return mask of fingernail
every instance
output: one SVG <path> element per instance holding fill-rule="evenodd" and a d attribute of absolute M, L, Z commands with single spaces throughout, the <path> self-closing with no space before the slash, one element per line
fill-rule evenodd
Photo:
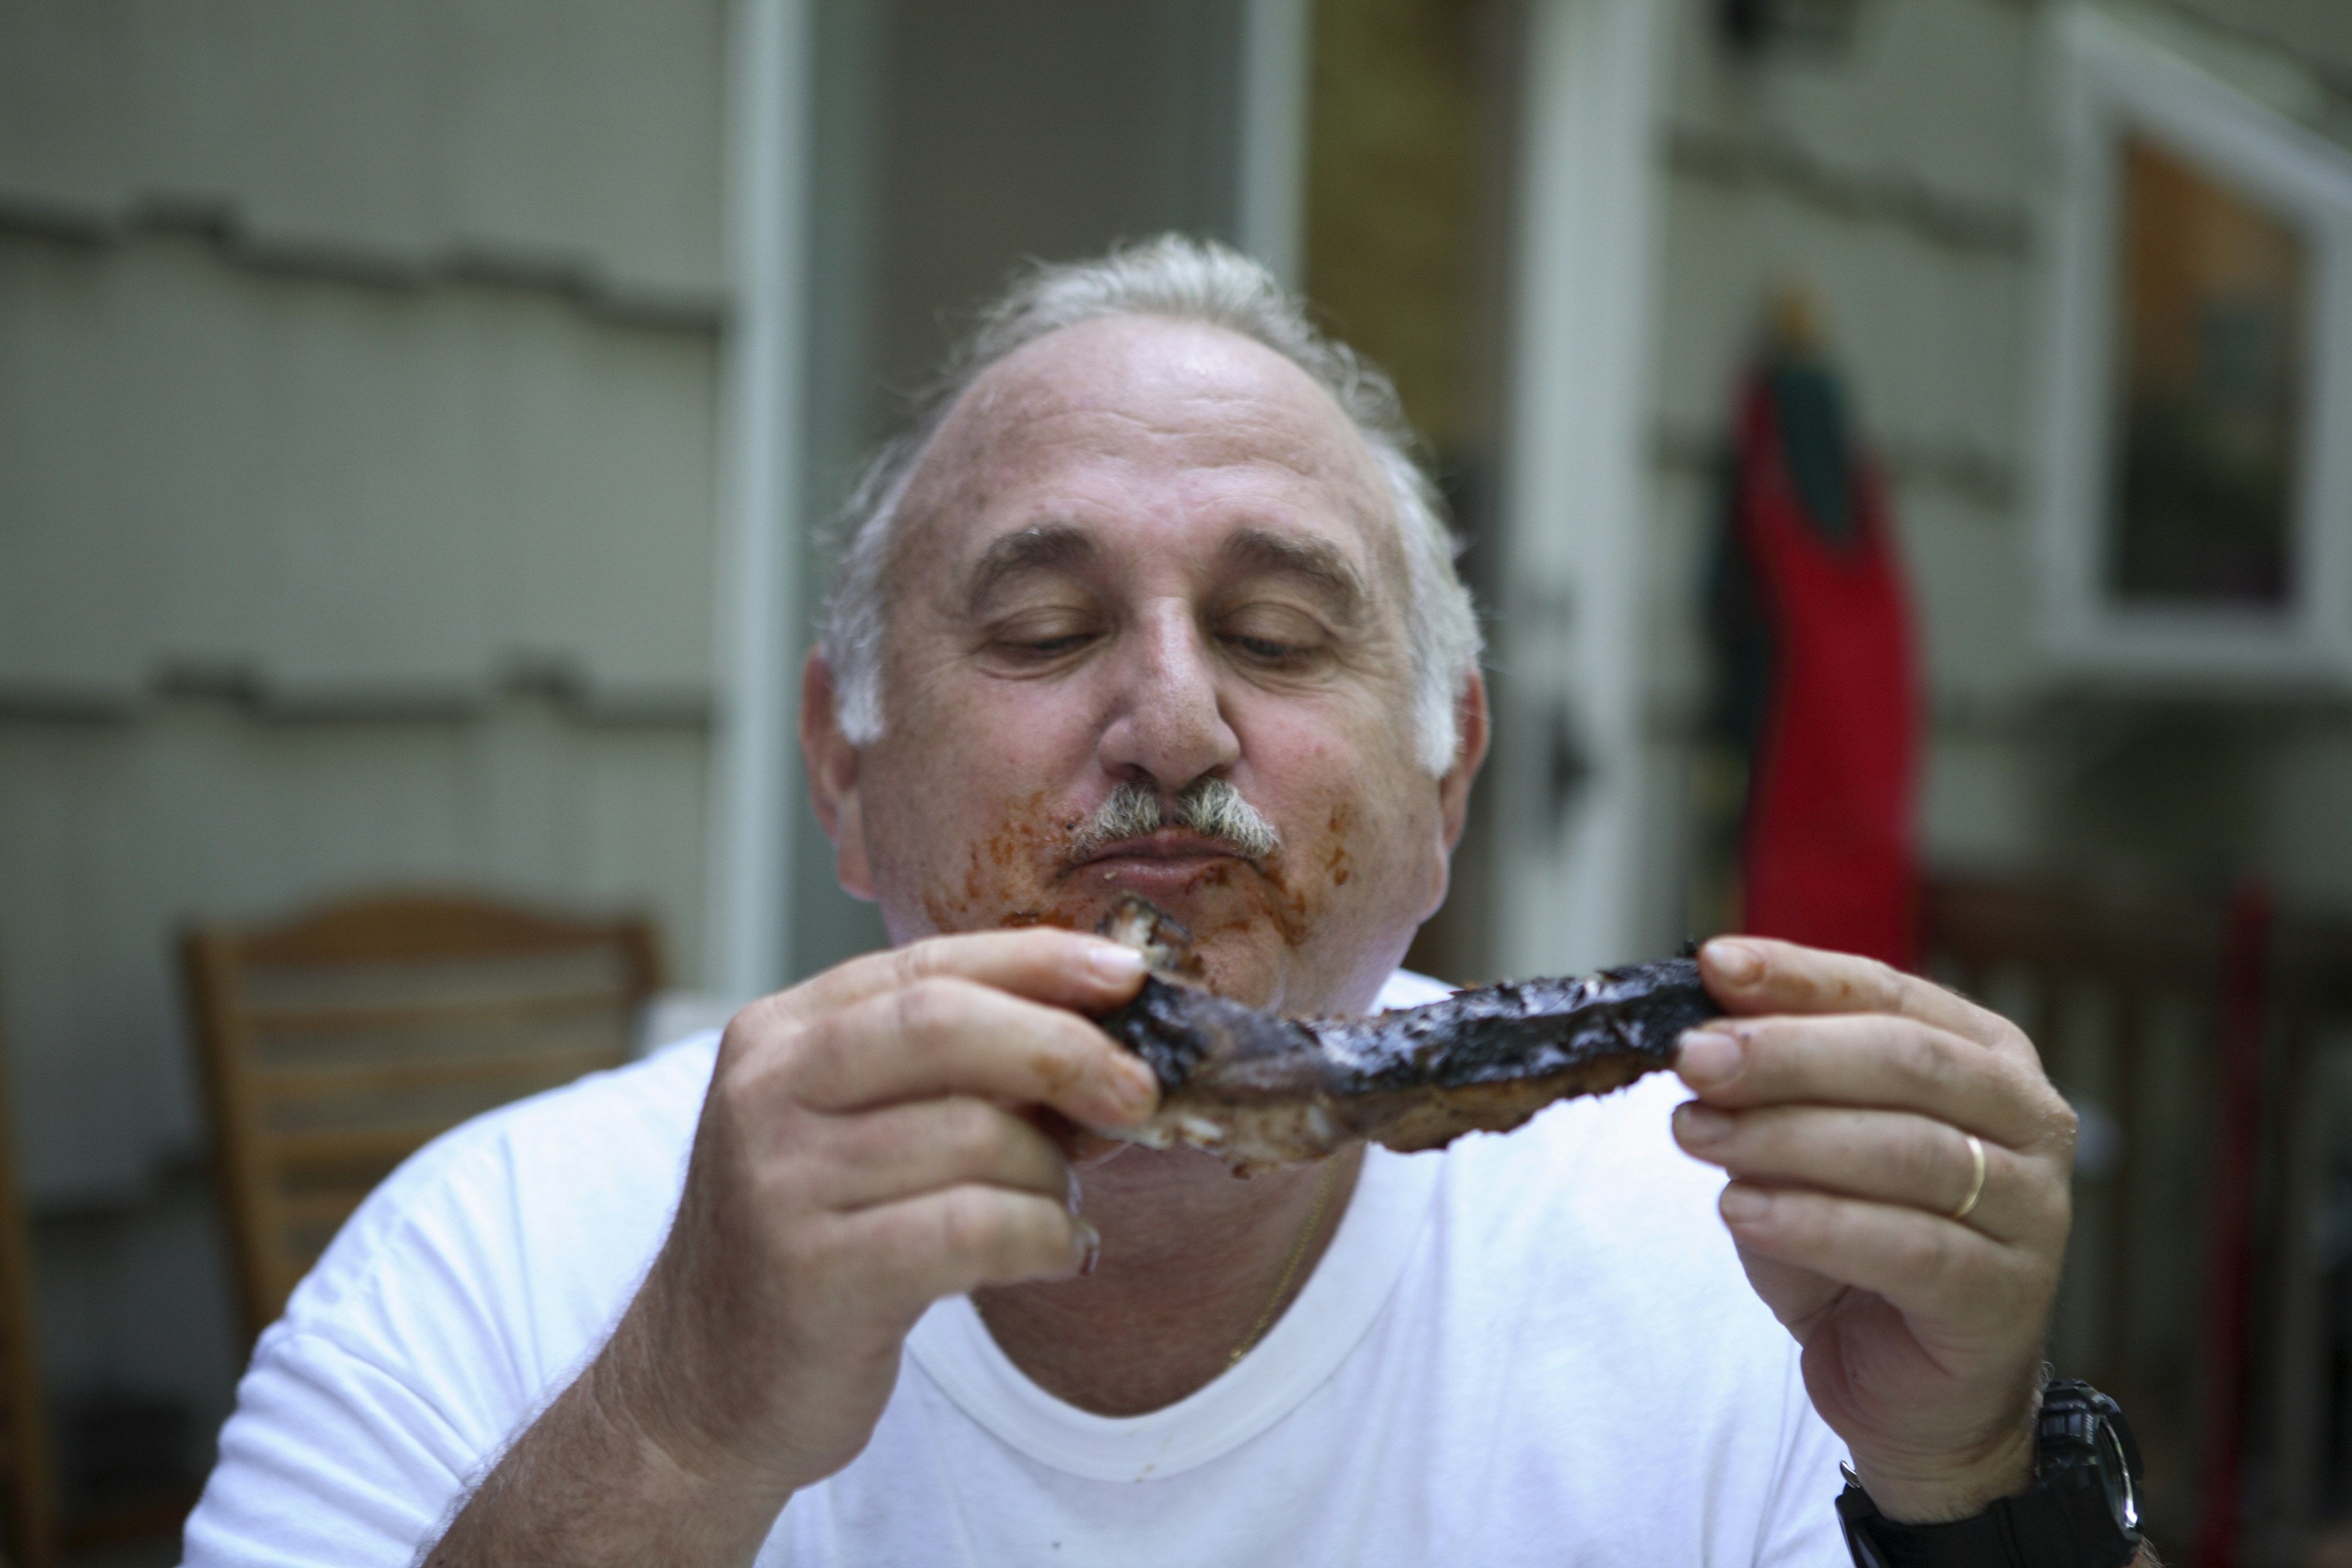
<path fill-rule="evenodd" d="M 1691 1030 L 1681 1037 L 1675 1066 L 1680 1077 L 1694 1088 L 1704 1089 L 1718 1086 L 1738 1075 L 1743 1066 L 1744 1053 L 1740 1041 L 1729 1035 L 1713 1030 Z"/>
<path fill-rule="evenodd" d="M 1115 984 L 1131 981 L 1142 973 L 1146 966 L 1144 955 L 1137 950 L 1108 942 L 1099 942 L 1089 945 L 1087 961 L 1100 978 Z"/>
<path fill-rule="evenodd" d="M 1751 1222 L 1762 1217 L 1771 1205 L 1769 1195 L 1758 1188 L 1742 1184 L 1735 1183 L 1727 1185 L 1719 1200 L 1719 1211 L 1726 1221 L 1734 1223 Z"/>
<path fill-rule="evenodd" d="M 1075 1226 L 1080 1255 L 1077 1273 L 1082 1277 L 1092 1276 L 1098 1263 L 1101 1248 L 1101 1238 L 1098 1231 L 1091 1224 L 1080 1219 Z"/>
<path fill-rule="evenodd" d="M 1679 1106 L 1675 1113 L 1677 1131 L 1683 1143 L 1704 1146 L 1718 1142 L 1732 1131 L 1734 1121 L 1728 1114 L 1696 1101 L 1690 1101 Z"/>
<path fill-rule="evenodd" d="M 1075 1167 L 1067 1167 L 1066 1171 L 1066 1202 L 1068 1212 L 1075 1217 L 1079 1212 L 1082 1201 L 1082 1190 L 1080 1181 Z"/>
<path fill-rule="evenodd" d="M 1139 1059 L 1129 1058 L 1121 1064 L 1112 1089 L 1113 1098 L 1122 1124 L 1142 1119 L 1152 1110 L 1157 1099 L 1158 1080 L 1151 1068 Z"/>
<path fill-rule="evenodd" d="M 1761 952 L 1751 944 L 1729 939 L 1717 939 L 1706 943 L 1704 954 L 1709 965 L 1722 979 L 1734 985 L 1748 985 L 1759 978 L 1765 965 Z"/>

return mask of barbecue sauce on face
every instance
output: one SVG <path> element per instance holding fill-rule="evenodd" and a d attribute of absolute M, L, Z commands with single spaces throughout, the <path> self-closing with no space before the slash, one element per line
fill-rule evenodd
<path fill-rule="evenodd" d="M 1324 922 L 1333 892 L 1349 883 L 1355 864 L 1347 839 L 1357 811 L 1346 799 L 1316 807 L 1317 831 L 1296 837 L 1286 828 L 1284 846 L 1258 865 L 1236 858 L 1213 860 L 1189 874 L 1174 897 L 1160 892 L 1171 913 L 1192 927 L 1209 981 L 1214 988 L 1246 985 L 1252 963 L 1239 952 L 1271 936 L 1294 952 L 1309 944 Z M 941 932 L 1045 925 L 1089 931 L 1128 890 L 1116 872 L 1070 863 L 1069 848 L 1087 815 L 1057 809 L 1041 789 L 1013 801 L 998 827 L 968 846 L 949 884 L 926 890 L 920 901 L 933 929 Z"/>

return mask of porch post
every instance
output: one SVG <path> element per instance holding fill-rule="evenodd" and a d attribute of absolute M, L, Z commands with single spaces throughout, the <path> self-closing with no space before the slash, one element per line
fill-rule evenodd
<path fill-rule="evenodd" d="M 1506 473 L 1502 619 L 1494 653 L 1500 702 L 1496 730 L 1497 962 L 1507 974 L 1571 972 L 1633 957 L 1638 947 L 1645 618 L 1643 432 L 1648 407 L 1657 130 L 1663 89 L 1664 7 L 1653 0 L 1537 0 L 1530 9 L 1515 276 L 1513 395 Z"/>

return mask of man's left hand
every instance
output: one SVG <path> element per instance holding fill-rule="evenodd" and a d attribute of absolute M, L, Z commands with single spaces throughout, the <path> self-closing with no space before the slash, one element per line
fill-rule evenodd
<path fill-rule="evenodd" d="M 1918 1522 L 1968 1517 L 2030 1484 L 2036 1374 L 2068 1231 L 2075 1117 L 2044 1074 L 2033 1044 L 2005 1019 L 1941 987 L 1869 960 L 1747 936 L 1708 942 L 1700 958 L 1706 986 L 1730 1016 L 1685 1037 L 1676 1069 L 1698 1097 L 1677 1110 L 1674 1129 L 1683 1149 L 1731 1175 L 1719 1206 L 1753 1287 L 1801 1344 L 1807 1389 L 1819 1413 L 1846 1443 L 1865 1489 L 1887 1517 Z M 1969 1205 L 1976 1166 L 1971 1134 L 1983 1148 L 1982 1186 Z"/>

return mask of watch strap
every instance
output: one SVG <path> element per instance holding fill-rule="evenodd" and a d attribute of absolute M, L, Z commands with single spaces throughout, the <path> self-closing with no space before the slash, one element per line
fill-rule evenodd
<path fill-rule="evenodd" d="M 2079 1468 L 2054 1473 L 2019 1496 L 2000 1499 L 1975 1517 L 1933 1525 L 1898 1524 L 1885 1520 L 1862 1488 L 1851 1480 L 1836 1505 L 1856 1568 L 2126 1568 L 2137 1548 L 2111 1530 L 2103 1540 L 2090 1533 L 2080 1501 L 2065 1494 L 2098 1489 L 2097 1476 Z"/>

